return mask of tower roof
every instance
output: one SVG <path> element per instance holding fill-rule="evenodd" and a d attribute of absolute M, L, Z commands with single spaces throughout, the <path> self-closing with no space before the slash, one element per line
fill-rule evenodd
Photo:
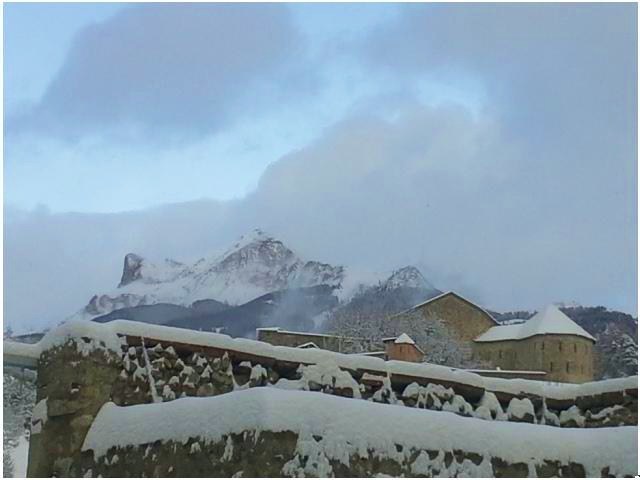
<path fill-rule="evenodd" d="M 528 320 L 522 324 L 499 326 L 493 327 L 475 339 L 478 342 L 486 342 L 506 340 L 517 340 L 544 334 L 560 334 L 580 336 L 595 341 L 595 338 L 577 324 L 554 305 L 550 305 L 541 310 Z"/>

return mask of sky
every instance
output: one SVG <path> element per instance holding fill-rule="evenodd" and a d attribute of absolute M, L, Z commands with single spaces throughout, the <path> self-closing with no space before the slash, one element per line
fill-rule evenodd
<path fill-rule="evenodd" d="M 133 251 L 153 259 L 168 257 L 189 261 L 218 250 L 257 226 L 282 239 L 305 258 L 385 271 L 413 263 L 439 288 L 456 290 L 495 310 L 533 308 L 558 300 L 605 306 L 637 314 L 637 5 L 633 4 L 15 4 L 4 4 L 4 320 L 17 328 L 36 328 L 57 322 L 81 308 L 93 294 L 111 291 L 117 284 L 124 254 Z"/>

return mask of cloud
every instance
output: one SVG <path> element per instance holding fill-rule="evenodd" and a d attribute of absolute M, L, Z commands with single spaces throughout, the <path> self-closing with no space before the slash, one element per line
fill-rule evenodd
<path fill-rule="evenodd" d="M 170 257 L 195 261 L 194 255 L 210 253 L 235 238 L 232 232 L 220 232 L 228 206 L 212 201 L 193 201 L 134 212 L 104 214 L 51 213 L 44 206 L 28 211 L 5 206 L 4 213 L 4 321 L 15 330 L 53 326 L 85 305 L 94 294 L 112 290 L 117 284 L 121 274 L 124 255 L 130 252 L 141 252 L 153 258 Z"/>
<path fill-rule="evenodd" d="M 458 290 L 494 309 L 535 308 L 550 301 L 569 300 L 633 311 L 637 310 L 637 162 L 635 5 L 451 5 L 403 6 L 404 13 L 390 25 L 376 28 L 354 55 L 365 54 L 369 76 L 386 79 L 390 87 L 317 135 L 308 145 L 281 157 L 264 172 L 254 192 L 237 201 L 189 203 L 127 214 L 70 216 L 62 214 L 28 213 L 5 227 L 5 261 L 6 281 L 5 304 L 8 319 L 59 319 L 80 308 L 93 293 L 111 289 L 118 281 L 122 256 L 130 250 L 154 257 L 171 256 L 186 260 L 223 247 L 250 228 L 261 227 L 281 238 L 305 257 L 382 271 L 408 264 L 418 264 L 438 288 Z M 482 104 L 473 106 L 419 100 L 413 94 L 426 81 L 461 83 L 470 79 L 484 91 Z M 34 283 L 43 302 L 31 301 Z M 81 281 L 58 281 L 74 272 Z"/>
<path fill-rule="evenodd" d="M 487 108 L 495 109 L 513 135 L 518 135 L 533 148 L 546 152 L 560 148 L 570 139 L 571 147 L 588 151 L 595 145 L 602 144 L 601 139 L 590 133 L 605 131 L 625 143 L 626 148 L 633 144 L 636 114 L 637 55 L 636 48 L 637 18 L 635 4 L 540 4 L 467 4 L 405 5 L 402 13 L 396 21 L 380 27 L 368 37 L 361 48 L 371 67 L 382 69 L 398 78 L 429 76 L 446 80 L 461 77 L 473 78 L 482 84 L 488 98 Z M 567 158 L 567 165 L 574 166 L 580 162 L 579 158 Z"/>
<path fill-rule="evenodd" d="M 302 56 L 304 43 L 294 27 L 287 6 L 272 4 L 150 4 L 129 7 L 105 22 L 88 26 L 77 35 L 60 71 L 49 86 L 40 102 L 27 114 L 9 119 L 9 132 L 35 129 L 69 138 L 113 132 L 121 141 L 141 137 L 161 142 L 195 137 L 214 132 L 235 118 L 234 112 L 241 107 L 247 115 L 311 85 L 314 79 L 304 71 Z"/>
<path fill-rule="evenodd" d="M 304 257 L 371 270 L 386 271 L 408 264 L 418 264 L 440 289 L 456 289 L 493 309 L 532 308 L 556 300 L 575 300 L 589 304 L 599 303 L 628 310 L 635 308 L 635 272 L 633 236 L 630 216 L 611 211 L 617 200 L 600 211 L 585 212 L 582 203 L 595 193 L 569 190 L 557 193 L 553 199 L 540 198 L 541 189 L 527 182 L 527 172 L 521 168 L 528 152 L 506 136 L 504 126 L 489 115 L 477 115 L 458 105 L 431 107 L 416 103 L 401 110 L 391 117 L 360 113 L 327 129 L 316 142 L 277 161 L 265 172 L 254 193 L 234 202 L 191 202 L 130 213 L 99 215 L 88 214 L 8 213 L 5 233 L 6 313 L 9 322 L 28 323 L 59 320 L 79 309 L 94 293 L 112 290 L 118 282 L 123 254 L 133 251 L 157 260 L 166 257 L 190 261 L 223 248 L 251 228 L 260 227 L 279 237 Z M 25 303 L 26 291 L 39 301 Z"/>

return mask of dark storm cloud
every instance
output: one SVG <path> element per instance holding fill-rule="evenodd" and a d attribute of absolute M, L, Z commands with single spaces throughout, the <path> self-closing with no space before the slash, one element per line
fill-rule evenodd
<path fill-rule="evenodd" d="M 100 133 L 113 129 L 124 138 L 151 135 L 157 140 L 210 133 L 235 117 L 233 111 L 243 105 L 245 113 L 279 100 L 280 96 L 309 86 L 310 78 L 302 72 L 301 42 L 285 5 L 267 4 L 201 4 L 147 4 L 130 7 L 103 23 L 91 25 L 77 35 L 60 71 L 49 86 L 40 102 L 27 115 L 10 119 L 9 126 L 15 129 L 41 128 L 43 132 L 57 133 L 67 137 Z"/>

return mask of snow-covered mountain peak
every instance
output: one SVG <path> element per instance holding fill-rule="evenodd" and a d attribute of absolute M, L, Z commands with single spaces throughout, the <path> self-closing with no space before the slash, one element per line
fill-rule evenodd
<path fill-rule="evenodd" d="M 261 230 L 256 229 L 248 234 L 241 237 L 222 257 L 218 264 L 218 270 L 223 269 L 233 269 L 242 268 L 252 264 L 261 264 L 270 267 L 282 266 L 301 261 L 294 253 L 279 240 L 267 234 Z"/>
<path fill-rule="evenodd" d="M 149 261 L 141 256 L 134 253 L 130 253 L 125 256 L 122 276 L 118 288 L 124 287 L 134 282 L 153 284 L 171 281 L 186 273 L 189 269 L 183 264 L 171 259 L 165 259 L 161 264 L 156 264 Z"/>
<path fill-rule="evenodd" d="M 107 314 L 116 309 L 161 303 L 188 306 L 199 300 L 214 300 L 232 305 L 240 305 L 271 292 L 324 285 L 330 287 L 341 301 L 349 301 L 356 293 L 368 288 L 372 289 L 373 295 L 402 288 L 421 290 L 421 299 L 425 292 L 440 293 L 424 277 L 416 267 L 406 266 L 395 271 L 386 279 L 380 274 L 363 273 L 340 266 L 302 258 L 280 240 L 257 228 L 237 240 L 222 254 L 203 258 L 188 266 L 170 259 L 154 263 L 137 254 L 130 253 L 125 256 L 122 276 L 117 289 L 92 298 L 87 306 L 75 315 L 84 319 Z"/>
<path fill-rule="evenodd" d="M 383 283 L 382 288 L 390 290 L 404 287 L 409 288 L 416 288 L 430 290 L 435 290 L 435 287 L 427 281 L 420 271 L 415 266 L 406 266 L 394 271 L 388 279 Z"/>
<path fill-rule="evenodd" d="M 198 300 L 211 299 L 232 304 L 242 304 L 267 293 L 285 289 L 327 285 L 336 288 L 341 286 L 346 273 L 344 267 L 313 261 L 303 260 L 281 241 L 261 230 L 256 229 L 240 238 L 224 254 L 201 259 L 190 266 L 168 259 L 163 262 L 154 263 L 137 254 L 130 253 L 125 256 L 122 277 L 117 289 L 110 293 L 94 296 L 89 303 L 80 313 L 81 318 L 88 318 L 109 313 L 115 308 L 162 303 L 168 303 L 187 306 Z"/>
<path fill-rule="evenodd" d="M 265 241 L 271 240 L 275 240 L 274 237 L 268 234 L 262 230 L 258 228 L 252 230 L 248 233 L 243 235 L 235 242 L 227 253 L 227 254 L 245 247 L 252 244 L 258 244 Z"/>

